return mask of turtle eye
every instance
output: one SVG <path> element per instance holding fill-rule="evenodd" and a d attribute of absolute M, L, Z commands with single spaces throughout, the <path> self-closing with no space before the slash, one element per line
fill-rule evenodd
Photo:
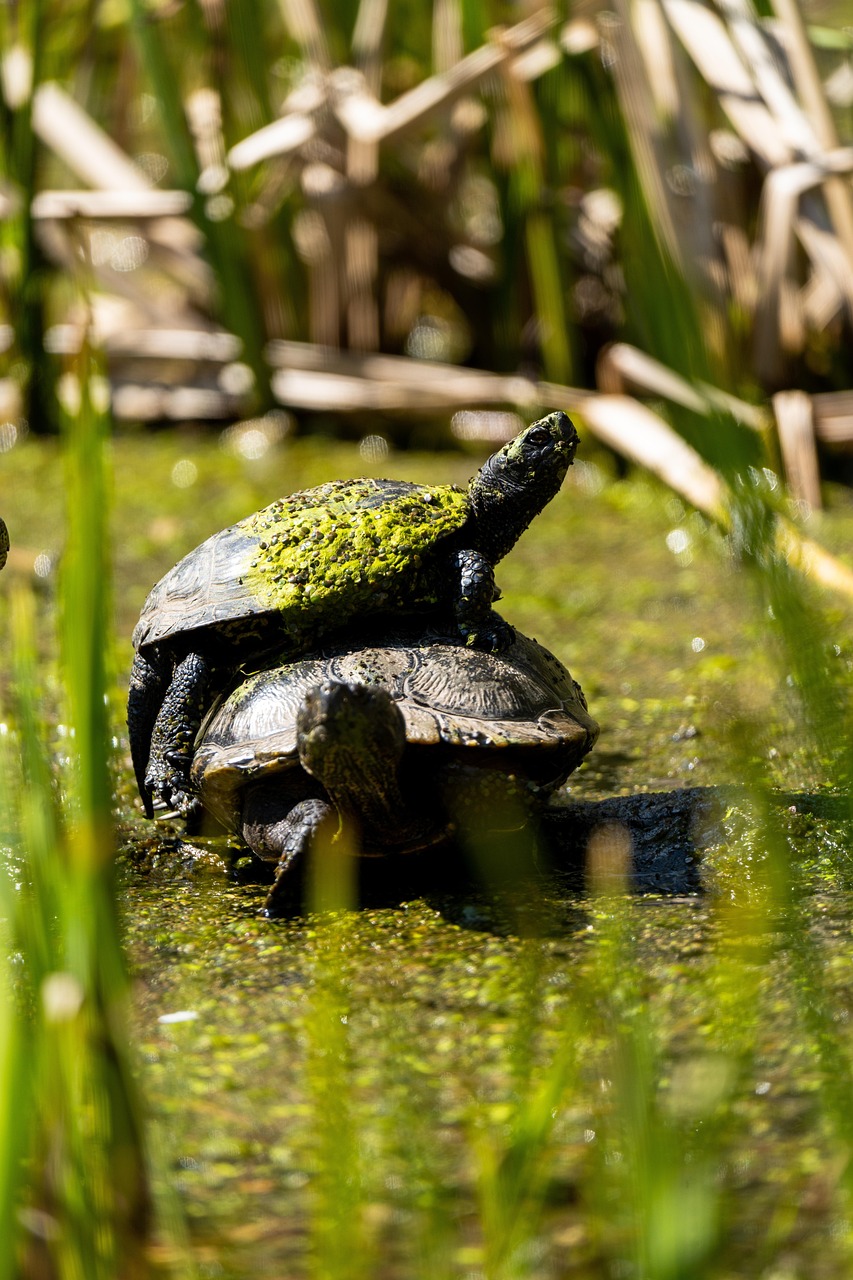
<path fill-rule="evenodd" d="M 543 426 L 536 425 L 530 431 L 528 438 L 531 443 L 537 446 L 542 446 L 550 442 L 551 438 L 550 432 Z"/>

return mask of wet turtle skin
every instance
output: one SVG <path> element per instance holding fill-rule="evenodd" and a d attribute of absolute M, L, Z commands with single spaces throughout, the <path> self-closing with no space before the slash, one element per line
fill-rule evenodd
<path fill-rule="evenodd" d="M 205 809 L 245 840 L 259 858 L 277 861 L 277 878 L 266 907 L 268 915 L 284 914 L 300 904 L 301 870 L 311 841 L 323 830 L 331 838 L 343 822 L 357 831 L 362 851 L 376 854 L 422 849 L 445 838 L 463 812 L 488 829 L 490 817 L 511 796 L 524 814 L 543 802 L 581 762 L 598 737 L 598 726 L 589 713 L 582 691 L 559 661 L 538 643 L 516 632 L 510 645 L 498 655 L 466 646 L 460 636 L 422 629 L 328 648 L 295 661 L 269 666 L 247 678 L 214 706 L 199 736 L 190 777 Z"/>
<path fill-rule="evenodd" d="M 491 457 L 464 491 L 451 486 L 426 487 L 395 480 L 360 479 L 334 482 L 291 495 L 214 535 L 182 559 L 150 592 L 132 638 L 137 651 L 130 679 L 128 721 L 134 767 L 147 814 L 153 814 L 153 796 L 187 813 L 196 805 L 186 778 L 197 728 L 215 688 L 242 664 L 272 650 L 294 658 L 347 624 L 374 615 L 401 616 L 424 612 L 448 619 L 468 644 L 498 651 L 511 641 L 512 629 L 491 609 L 497 593 L 493 568 L 562 483 L 577 446 L 577 435 L 567 415 L 557 412 L 532 425 Z"/>
<path fill-rule="evenodd" d="M 10 548 L 10 541 L 7 527 L 4 521 L 0 517 L 0 570 L 5 566 Z"/>

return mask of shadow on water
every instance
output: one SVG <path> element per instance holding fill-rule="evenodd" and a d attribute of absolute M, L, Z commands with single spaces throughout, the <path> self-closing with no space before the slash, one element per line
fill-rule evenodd
<path fill-rule="evenodd" d="M 720 790 L 708 787 L 613 798 L 595 802 L 575 801 L 547 809 L 540 819 L 540 845 L 553 892 L 574 896 L 588 893 L 587 852 L 594 833 L 617 829 L 626 833 L 627 864 L 624 868 L 624 880 L 632 892 L 682 896 L 701 892 L 699 869 L 703 850 L 720 805 Z M 393 906 L 412 893 L 442 902 L 452 895 L 459 897 L 482 892 L 482 877 L 456 846 L 448 846 L 430 853 L 385 860 L 364 859 L 360 887 L 362 904 L 373 906 Z"/>
<path fill-rule="evenodd" d="M 622 832 L 628 862 L 621 868 L 618 881 L 635 893 L 673 896 L 698 895 L 702 888 L 700 869 L 703 849 L 716 822 L 721 802 L 720 789 L 707 787 L 612 798 L 595 802 L 574 801 L 547 809 L 540 819 L 538 864 L 540 873 L 533 886 L 524 886 L 523 865 L 512 866 L 511 858 L 519 853 L 516 840 L 508 841 L 507 860 L 496 871 L 494 883 L 488 865 L 479 870 L 458 844 L 450 843 L 414 854 L 363 858 L 359 862 L 358 903 L 362 910 L 392 909 L 420 897 L 449 921 L 462 927 L 501 932 L 512 931 L 512 923 L 503 910 L 493 910 L 494 898 L 513 897 L 515 888 L 529 891 L 547 909 L 541 922 L 547 932 L 562 931 L 560 921 L 573 902 L 589 893 L 587 854 L 590 842 L 596 833 Z M 270 869 L 256 860 L 236 862 L 232 875 L 241 882 L 262 885 L 271 881 Z M 535 913 L 524 912 L 529 923 Z"/>
<path fill-rule="evenodd" d="M 587 910 L 589 894 L 608 890 L 656 897 L 697 899 L 707 888 L 706 852 L 725 839 L 724 820 L 728 807 L 749 803 L 746 788 L 707 786 L 613 797 L 597 801 L 571 800 L 549 806 L 540 817 L 535 873 L 519 845 L 517 834 L 508 839 L 502 854 L 500 841 L 489 840 L 495 863 L 479 865 L 455 842 L 415 853 L 358 859 L 358 910 L 367 911 L 393 910 L 420 898 L 450 923 L 468 929 L 504 934 L 520 931 L 554 935 L 573 930 Z M 224 872 L 230 858 L 229 880 L 258 888 L 257 911 L 272 880 L 272 868 L 229 843 L 227 858 L 198 847 L 192 837 L 177 835 L 156 841 L 161 866 L 171 866 L 176 873 L 201 859 L 209 859 Z M 831 822 L 843 820 L 849 812 L 849 800 L 842 795 L 776 792 L 773 796 L 779 808 Z M 608 848 L 618 850 L 616 862 L 608 862 Z M 596 846 L 605 857 L 590 856 Z"/>
<path fill-rule="evenodd" d="M 594 801 L 575 801 L 549 807 L 540 817 L 539 841 L 544 862 L 565 890 L 587 892 L 586 859 L 589 839 L 598 830 L 619 827 L 626 831 L 630 842 L 630 857 L 627 872 L 628 885 L 633 892 L 681 895 L 700 892 L 701 885 L 697 870 L 706 833 L 720 803 L 721 789 L 700 787 Z M 395 906 L 412 897 L 444 893 L 465 893 L 479 882 L 476 869 L 457 844 L 451 842 L 416 853 L 359 859 L 359 906 L 374 909 Z M 243 883 L 270 883 L 273 873 L 255 858 L 249 865 L 241 859 L 234 868 L 234 877 Z"/>

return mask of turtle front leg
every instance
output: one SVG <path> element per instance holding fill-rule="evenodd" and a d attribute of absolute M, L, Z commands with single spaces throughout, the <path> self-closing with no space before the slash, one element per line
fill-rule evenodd
<path fill-rule="evenodd" d="M 321 832 L 331 838 L 338 828 L 338 812 L 326 799 L 318 797 L 299 800 L 288 808 L 290 802 L 286 795 L 271 789 L 268 783 L 247 790 L 242 813 L 242 834 L 245 841 L 257 856 L 265 860 L 277 860 L 275 880 L 265 902 L 263 914 L 269 918 L 277 918 L 298 913 L 302 905 L 309 850 L 314 840 Z"/>
<path fill-rule="evenodd" d="M 510 647 L 514 638 L 514 629 L 492 609 L 492 603 L 500 598 L 500 592 L 496 585 L 493 564 L 481 553 L 472 549 L 464 549 L 455 553 L 453 561 L 453 570 L 455 585 L 453 602 L 454 612 L 458 628 L 468 644 L 486 651 L 498 652 Z"/>
<path fill-rule="evenodd" d="M 149 795 L 159 795 L 166 804 L 184 815 L 191 815 L 199 808 L 199 801 L 192 793 L 189 776 L 195 742 L 206 706 L 211 674 L 209 662 L 199 653 L 189 653 L 176 667 L 162 702 L 151 737 L 151 748 L 144 783 Z"/>
<path fill-rule="evenodd" d="M 131 755 L 136 780 L 147 818 L 154 817 L 150 788 L 146 785 L 146 770 L 149 758 L 153 730 L 168 686 L 171 673 L 171 663 L 159 649 L 155 648 L 135 655 L 131 671 L 128 692 L 127 717 Z"/>

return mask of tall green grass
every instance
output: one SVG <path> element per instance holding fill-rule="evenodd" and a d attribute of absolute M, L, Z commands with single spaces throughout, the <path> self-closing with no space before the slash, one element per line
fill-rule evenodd
<path fill-rule="evenodd" d="M 0 1274 L 75 1278 L 147 1275 L 145 1251 L 152 1223 L 144 1134 L 127 1028 L 128 986 L 119 929 L 110 758 L 111 727 L 107 718 L 110 559 L 107 478 L 103 449 L 108 420 L 94 402 L 99 386 L 87 351 L 73 371 L 80 406 L 66 423 L 67 536 L 61 575 L 58 672 L 45 663 L 45 631 L 58 623 L 54 611 L 40 606 L 26 587 L 15 588 L 6 612 L 11 684 L 3 744 L 3 818 L 10 850 L 2 879 L 4 950 L 3 1062 L 6 1074 L 0 1170 L 3 1235 Z M 49 731 L 44 706 L 57 694 L 58 738 Z"/>

